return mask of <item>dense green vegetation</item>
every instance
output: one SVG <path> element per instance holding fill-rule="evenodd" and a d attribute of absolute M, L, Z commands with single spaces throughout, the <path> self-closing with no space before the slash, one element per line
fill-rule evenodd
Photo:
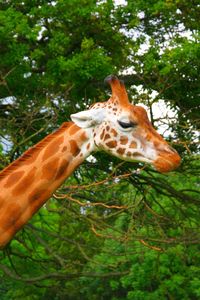
<path fill-rule="evenodd" d="M 150 167 L 122 162 L 103 153 L 96 153 L 93 160 L 87 160 L 63 185 L 57 192 L 67 195 L 62 199 L 52 198 L 0 253 L 0 299 L 6 300 L 73 299 L 93 300 L 106 299 L 113 300 L 200 299 L 200 239 L 199 222 L 200 216 L 199 177 L 200 169 L 198 141 L 200 92 L 200 45 L 199 41 L 200 15 L 199 1 L 175 0 L 127 0 L 124 5 L 117 5 L 111 0 L 100 1 L 90 0 L 63 0 L 49 1 L 37 0 L 31 1 L 5 0 L 0 3 L 0 169 L 21 155 L 26 149 L 60 126 L 63 121 L 69 120 L 70 114 L 83 109 L 94 102 L 106 100 L 109 92 L 103 84 L 103 79 L 110 73 L 121 75 L 125 82 L 130 96 L 137 103 L 142 103 L 148 106 L 153 124 L 162 131 L 167 140 L 177 149 L 182 158 L 182 164 L 178 170 L 165 175 L 159 174 Z M 165 115 L 155 113 L 155 105 L 165 109 Z"/>

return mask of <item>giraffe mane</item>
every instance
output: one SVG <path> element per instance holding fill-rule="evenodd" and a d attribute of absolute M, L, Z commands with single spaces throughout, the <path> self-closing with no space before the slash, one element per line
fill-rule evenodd
<path fill-rule="evenodd" d="M 24 162 L 35 154 L 36 154 L 47 144 L 57 136 L 64 132 L 67 128 L 72 127 L 70 126 L 74 124 L 73 122 L 64 122 L 60 128 L 54 132 L 48 135 L 41 141 L 40 141 L 35 145 L 23 153 L 23 155 L 21 156 L 10 164 L 10 165 L 1 171 L 0 172 L 0 180 L 1 180 L 12 172 L 20 166 L 22 162 Z"/>

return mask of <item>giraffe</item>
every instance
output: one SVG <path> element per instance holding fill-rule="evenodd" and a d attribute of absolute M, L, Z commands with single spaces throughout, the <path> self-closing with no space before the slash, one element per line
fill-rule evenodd
<path fill-rule="evenodd" d="M 110 85 L 112 92 L 110 99 L 105 102 L 99 102 L 94 104 L 87 110 L 76 113 L 71 115 L 72 121 L 63 123 L 61 127 L 28 150 L 20 157 L 0 172 L 0 247 L 2 248 L 12 239 L 16 232 L 20 230 L 50 197 L 53 193 L 74 170 L 93 152 L 99 150 L 103 150 L 123 160 L 145 162 L 151 164 L 158 172 L 168 172 L 173 170 L 179 166 L 180 162 L 180 158 L 177 152 L 172 148 L 168 144 L 156 131 L 151 124 L 147 116 L 145 109 L 140 106 L 134 106 L 129 101 L 125 86 L 116 76 L 111 75 L 107 77 L 106 82 Z"/>

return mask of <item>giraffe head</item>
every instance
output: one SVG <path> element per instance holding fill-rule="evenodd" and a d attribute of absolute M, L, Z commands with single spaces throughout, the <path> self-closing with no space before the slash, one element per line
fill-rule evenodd
<path fill-rule="evenodd" d="M 155 130 L 149 120 L 144 107 L 132 105 L 129 101 L 127 93 L 124 85 L 116 76 L 111 75 L 106 78 L 106 82 L 110 84 L 112 91 L 112 96 L 108 101 L 94 104 L 89 110 L 84 111 L 71 115 L 72 120 L 80 127 L 85 129 L 93 142 L 93 150 L 103 150 L 124 160 L 131 161 L 137 161 L 149 163 L 155 167 L 160 172 L 168 172 L 173 170 L 179 166 L 181 158 L 178 154 Z"/>

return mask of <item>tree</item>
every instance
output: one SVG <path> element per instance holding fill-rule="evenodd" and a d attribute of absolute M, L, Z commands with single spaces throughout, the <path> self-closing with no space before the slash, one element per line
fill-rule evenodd
<path fill-rule="evenodd" d="M 185 1 L 143 0 L 129 1 L 124 5 L 115 5 L 113 1 L 76 0 L 70 1 L 6 1 L 0 4 L 0 71 L 0 147 L 1 169 L 20 155 L 28 148 L 69 118 L 71 113 L 85 108 L 93 102 L 105 100 L 107 96 L 102 81 L 109 73 L 119 73 L 126 83 L 130 95 L 136 103 L 143 103 L 149 107 L 152 121 L 156 127 L 165 125 L 165 136 L 177 149 L 183 158 L 182 165 L 177 171 L 167 175 L 158 174 L 147 165 L 124 163 L 103 153 L 98 153 L 84 163 L 67 181 L 52 198 L 1 253 L 0 272 L 1 276 L 0 287 L 2 299 L 160 299 L 198 299 L 200 294 L 199 285 L 199 190 L 199 152 L 197 130 L 199 126 L 199 116 L 197 108 L 199 104 L 199 17 L 199 6 L 197 1 Z M 174 112 L 174 117 L 157 118 L 154 113 L 154 107 L 157 102 Z"/>

